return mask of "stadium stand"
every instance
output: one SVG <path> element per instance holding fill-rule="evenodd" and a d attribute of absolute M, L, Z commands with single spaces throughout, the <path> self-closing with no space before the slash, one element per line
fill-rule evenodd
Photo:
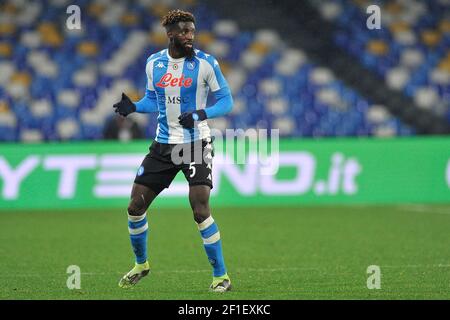
<path fill-rule="evenodd" d="M 368 1 L 340 1 L 318 1 L 314 2 L 324 18 L 335 22 L 339 26 L 334 35 L 335 43 L 376 73 L 384 78 L 388 87 L 402 92 L 413 99 L 417 106 L 440 115 L 448 114 L 450 109 L 450 14 L 449 1 L 378 1 L 382 14 L 383 28 L 370 31 L 366 26 Z"/>
<path fill-rule="evenodd" d="M 219 17 L 214 10 L 200 1 L 115 1 L 113 6 L 108 6 L 109 0 L 78 1 L 82 14 L 82 30 L 70 30 L 66 28 L 68 0 L 48 0 L 29 2 L 18 0 L 5 0 L 0 6 L 0 141 L 21 141 L 84 140 L 101 139 L 104 125 L 112 115 L 112 104 L 118 101 L 122 90 L 136 101 L 144 94 L 145 82 L 144 64 L 148 56 L 166 46 L 166 37 L 159 21 L 169 8 L 179 7 L 192 11 L 197 19 L 197 46 L 217 57 L 233 92 L 235 106 L 230 116 L 210 121 L 217 129 L 234 128 L 279 128 L 281 136 L 374 136 L 415 135 L 415 130 L 390 113 L 386 107 L 376 103 L 342 81 L 340 74 L 335 74 L 326 66 L 312 61 L 302 49 L 288 46 L 276 30 L 264 29 L 253 31 L 242 30 L 236 21 Z M 373 71 L 382 74 L 389 86 L 414 98 L 418 106 L 441 115 L 448 111 L 450 90 L 448 62 L 449 26 L 439 6 L 422 5 L 416 8 L 415 19 L 408 26 L 391 22 L 389 30 L 371 33 L 353 24 L 364 18 L 362 9 L 350 1 L 321 1 L 320 8 L 325 18 L 334 20 L 340 27 L 334 36 L 335 42 Z M 157 120 L 154 115 L 131 115 L 144 128 L 146 137 L 154 137 Z M 393 15 L 400 9 L 388 6 Z"/>

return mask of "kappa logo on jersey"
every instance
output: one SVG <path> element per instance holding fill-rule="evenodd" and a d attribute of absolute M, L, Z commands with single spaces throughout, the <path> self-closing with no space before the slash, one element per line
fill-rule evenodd
<path fill-rule="evenodd" d="M 187 88 L 191 87 L 193 80 L 192 78 L 185 78 L 183 74 L 182 74 L 180 78 L 174 77 L 171 73 L 167 73 L 165 74 L 164 74 L 156 85 L 157 87 L 164 88 L 169 87 L 167 86 L 174 87 L 183 87 Z"/>
<path fill-rule="evenodd" d="M 164 64 L 161 62 L 159 62 L 156 67 L 160 68 L 164 68 Z"/>

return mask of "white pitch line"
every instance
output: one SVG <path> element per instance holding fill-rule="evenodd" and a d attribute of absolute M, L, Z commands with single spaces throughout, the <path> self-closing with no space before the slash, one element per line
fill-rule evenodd
<path fill-rule="evenodd" d="M 380 268 L 450 268 L 450 264 L 437 264 L 433 265 L 393 265 L 380 265 Z"/>
<path fill-rule="evenodd" d="M 326 271 L 328 270 L 321 267 L 292 267 L 290 268 L 253 268 L 239 269 L 233 270 L 234 273 L 245 272 L 273 272 L 292 271 L 311 270 L 315 270 Z M 380 265 L 380 268 L 446 268 L 450 268 L 450 264 L 434 264 L 430 265 Z M 199 269 L 197 270 L 160 270 L 154 271 L 152 272 L 158 274 L 163 273 L 206 273 L 212 271 L 209 269 Z M 126 272 L 106 272 L 102 273 L 88 272 L 82 272 L 81 275 L 86 276 L 94 276 L 117 275 L 122 275 Z M 50 275 L 44 274 L 18 274 L 13 277 L 47 277 Z M 5 277 L 11 277 L 11 274 L 7 275 L 1 275 L 0 273 L 0 278 Z M 330 270 L 329 275 L 336 270 Z M 342 271 L 346 271 L 344 268 Z"/>
<path fill-rule="evenodd" d="M 270 272 L 291 271 L 297 271 L 311 269 L 309 270 L 322 269 L 318 267 L 293 267 L 291 268 L 259 268 L 237 269 L 232 271 L 237 272 Z M 204 273 L 211 272 L 211 269 L 200 269 L 196 270 L 163 270 L 151 271 L 151 273 L 157 273 L 155 274 L 166 273 Z M 125 274 L 125 271 L 121 272 L 103 272 L 98 273 L 94 272 L 81 272 L 81 276 L 92 276 L 117 275 L 121 275 Z M 45 277 L 48 275 L 40 274 L 18 274 L 14 277 Z M 4 275 L 0 274 L 0 278 L 5 277 L 11 277 L 11 275 Z"/>
<path fill-rule="evenodd" d="M 400 211 L 418 212 L 425 213 L 430 213 L 439 214 L 450 215 L 450 209 L 440 208 L 434 208 L 429 206 L 421 205 L 399 205 L 401 206 L 397 206 L 394 208 Z"/>

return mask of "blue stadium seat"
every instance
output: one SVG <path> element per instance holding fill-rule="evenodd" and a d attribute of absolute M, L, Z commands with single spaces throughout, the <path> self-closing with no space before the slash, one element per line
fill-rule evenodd
<path fill-rule="evenodd" d="M 153 14 L 148 6 L 137 1 L 128 3 L 127 12 L 137 16 L 137 22 L 128 24 L 119 19 L 111 25 L 105 25 L 87 9 L 93 3 L 88 0 L 81 0 L 76 3 L 82 8 L 84 33 L 56 31 L 63 41 L 54 45 L 43 41 L 34 49 L 18 40 L 23 32 L 39 32 L 39 26 L 45 22 L 53 23 L 66 17 L 66 13 L 47 1 L 33 24 L 19 28 L 17 35 L 3 35 L 1 40 L 12 45 L 14 54 L 8 59 L 0 57 L 0 62 L 12 63 L 15 70 L 28 74 L 31 80 L 27 87 L 30 99 L 15 99 L 4 86 L 0 84 L 0 100 L 6 101 L 19 120 L 15 130 L 1 130 L 0 141 L 19 141 L 21 129 L 40 128 L 45 140 L 60 140 L 56 124 L 63 119 L 74 119 L 79 125 L 79 132 L 69 139 L 102 139 L 102 124 L 85 124 L 80 115 L 88 109 L 105 117 L 107 106 L 101 104 L 101 98 L 119 82 L 128 81 L 130 91 L 145 93 L 146 77 L 143 69 L 148 55 L 163 48 L 164 44 L 150 41 L 150 29 L 159 22 L 160 17 Z M 214 39 L 225 42 L 231 48 L 220 61 L 225 74 L 232 68 L 245 74 L 243 84 L 233 95 L 245 101 L 244 111 L 229 116 L 229 122 L 234 128 L 271 127 L 285 116 L 292 117 L 295 123 L 290 136 L 372 135 L 377 130 L 365 121 L 365 116 L 370 108 L 370 102 L 337 79 L 324 83 L 311 81 L 310 77 L 319 65 L 307 60 L 298 63 L 298 68 L 293 68 L 292 72 L 280 71 L 279 64 L 284 58 L 285 50 L 282 46 L 271 48 L 263 54 L 262 63 L 253 69 L 244 67 L 240 58 L 254 46 L 257 33 L 248 31 L 240 31 L 233 34 L 215 34 Z M 383 76 L 398 64 L 399 58 L 408 47 L 397 41 L 388 29 L 369 32 L 365 27 L 366 15 L 351 1 L 337 0 L 344 9 L 335 22 L 340 26 L 333 36 L 336 44 L 361 61 L 366 67 Z M 426 58 L 423 64 L 415 69 L 403 90 L 407 95 L 414 97 L 418 89 L 424 86 L 434 86 L 442 98 L 450 95 L 450 85 L 434 83 L 431 78 L 431 71 L 439 65 L 447 52 L 450 42 L 450 35 L 445 35 L 432 50 L 419 41 L 412 46 L 422 51 Z M 105 66 L 111 65 L 116 54 L 134 31 L 148 33 L 149 40 L 141 54 L 126 65 L 119 74 L 105 72 Z M 197 31 L 212 32 L 220 17 L 208 7 L 200 3 L 192 3 L 188 8 L 197 16 Z M 29 56 L 32 51 L 44 53 L 57 69 L 58 73 L 55 78 L 42 75 L 29 64 Z M 423 16 L 412 27 L 420 31 L 435 27 L 442 9 L 441 5 L 427 4 L 428 15 Z M 30 112 L 30 105 L 42 99 L 52 102 L 51 114 L 35 118 Z M 73 77 L 76 73 L 89 67 L 96 75 L 95 84 L 77 84 Z M 66 105 L 58 100 L 59 93 L 65 90 L 75 91 L 81 96 L 76 106 Z M 383 57 L 367 50 L 367 44 L 374 40 L 383 40 L 389 50 Z M 281 84 L 281 92 L 268 94 L 259 88 L 263 79 L 274 80 Z M 149 115 L 145 133 L 147 138 L 154 137 L 157 124 L 155 115 Z M 97 45 L 99 51 L 91 55 L 80 52 L 79 45 L 90 41 Z M 399 135 L 413 135 L 414 131 L 399 122 L 391 125 Z M 335 101 L 319 98 L 326 88 L 339 101 L 348 108 L 339 109 Z M 276 99 L 287 101 L 287 110 L 270 110 L 270 104 Z M 215 103 L 213 98 L 208 104 Z"/>

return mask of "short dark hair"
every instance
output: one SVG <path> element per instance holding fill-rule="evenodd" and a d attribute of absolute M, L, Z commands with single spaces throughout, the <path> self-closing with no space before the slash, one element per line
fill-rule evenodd
<path fill-rule="evenodd" d="M 189 12 L 177 9 L 176 10 L 172 10 L 167 13 L 162 19 L 162 23 L 161 21 L 162 26 L 166 28 L 166 29 L 171 27 L 175 25 L 179 22 L 191 22 L 195 23 L 195 18 L 193 14 Z"/>

